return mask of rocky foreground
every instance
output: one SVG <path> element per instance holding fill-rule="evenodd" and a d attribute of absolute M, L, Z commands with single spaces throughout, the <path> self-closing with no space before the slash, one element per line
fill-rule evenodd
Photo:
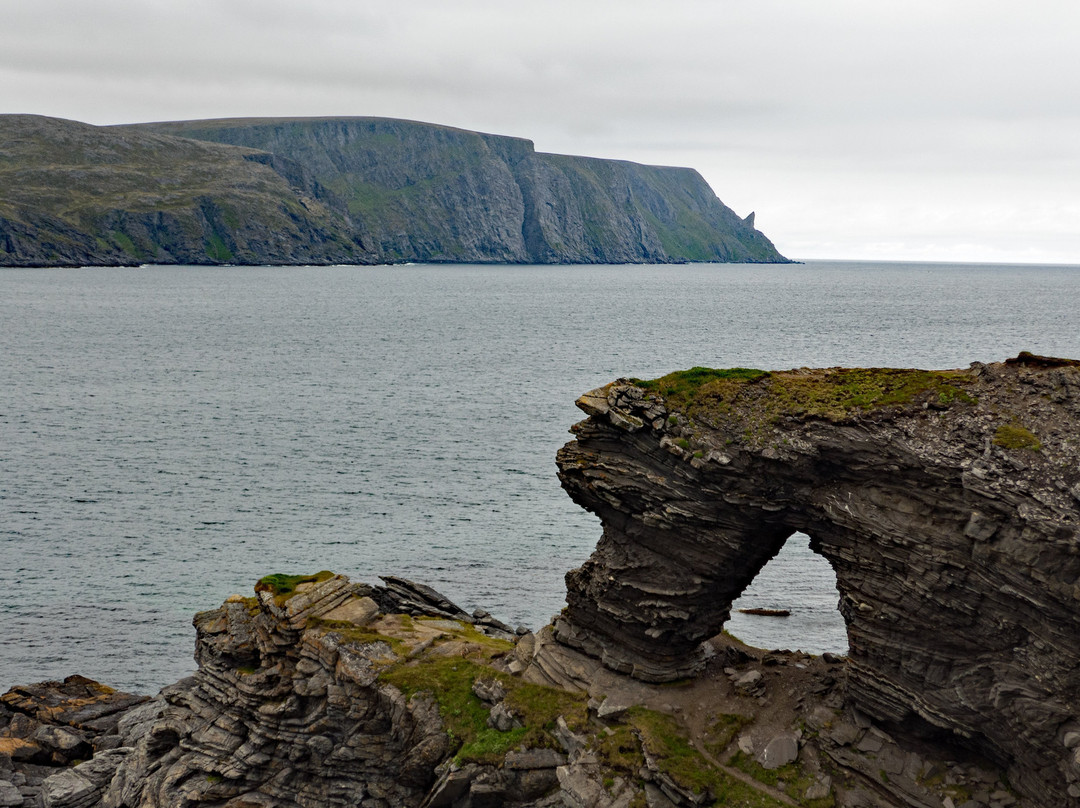
<path fill-rule="evenodd" d="M 1022 805 L 997 767 L 976 757 L 943 756 L 932 745 L 902 745 L 859 712 L 844 709 L 848 663 L 787 651 L 761 652 L 721 635 L 708 643 L 709 658 L 699 676 L 669 685 L 648 684 L 606 669 L 597 660 L 554 642 L 550 629 L 521 634 L 481 612 L 468 615 L 430 589 L 395 578 L 378 588 L 323 573 L 295 578 L 276 576 L 251 598 L 232 596 L 221 608 L 196 615 L 198 673 L 149 698 L 119 693 L 80 677 L 10 690 L 0 702 L 0 806 L 83 808 L 90 806 L 365 806 L 574 806 L 863 806 Z"/>
<path fill-rule="evenodd" d="M 147 700 L 78 678 L 10 690 L 0 701 L 0 807 L 330 806 L 464 808 L 561 805 L 578 808 L 802 805 L 811 808 L 1077 808 L 1080 798 L 1080 363 L 1023 354 L 1007 362 L 954 371 L 695 369 L 653 381 L 619 380 L 578 400 L 587 417 L 558 458 L 562 483 L 574 499 L 600 516 L 605 533 L 589 562 L 567 575 L 568 607 L 537 635 L 507 626 L 481 610 L 470 615 L 427 587 L 392 577 L 376 588 L 333 574 L 267 576 L 252 597 L 231 596 L 221 608 L 196 615 L 198 672 Z M 850 643 L 849 658 L 751 649 L 720 632 L 733 601 L 794 530 L 803 530 L 834 569 Z"/>

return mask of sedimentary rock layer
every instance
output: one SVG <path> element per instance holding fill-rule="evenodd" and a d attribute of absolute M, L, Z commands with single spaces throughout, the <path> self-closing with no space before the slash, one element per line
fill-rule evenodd
<path fill-rule="evenodd" d="M 1012 784 L 1044 806 L 1080 806 L 1080 368 L 1077 363 L 1023 355 L 1009 362 L 944 372 L 891 370 L 691 371 L 652 382 L 622 380 L 585 395 L 577 403 L 590 417 L 573 428 L 577 438 L 558 453 L 559 477 L 572 499 L 601 517 L 604 536 L 587 564 L 567 574 L 568 608 L 555 625 L 558 640 L 598 657 L 609 667 L 651 681 L 673 680 L 700 670 L 702 641 L 722 630 L 730 605 L 794 531 L 803 531 L 834 568 L 850 645 L 848 702 L 897 734 L 929 736 L 971 748 L 1007 767 Z"/>
<path fill-rule="evenodd" d="M 433 589 L 400 578 L 384 578 L 384 587 L 369 587 L 326 572 L 311 576 L 270 575 L 258 583 L 258 598 L 230 597 L 221 608 L 196 615 L 198 672 L 150 699 L 117 692 L 81 677 L 14 688 L 0 698 L 0 808 L 287 808 L 321 806 L 453 808 L 593 808 L 805 805 L 809 808 L 937 808 L 966 794 L 988 808 L 1034 808 L 1009 792 L 1000 767 L 981 759 L 943 765 L 942 750 L 925 743 L 908 744 L 871 723 L 863 713 L 842 710 L 847 665 L 844 657 L 751 649 L 726 636 L 714 637 L 704 674 L 675 688 L 651 684 L 608 670 L 597 660 L 557 642 L 548 626 L 535 635 L 510 629 L 480 609 L 468 615 Z"/>

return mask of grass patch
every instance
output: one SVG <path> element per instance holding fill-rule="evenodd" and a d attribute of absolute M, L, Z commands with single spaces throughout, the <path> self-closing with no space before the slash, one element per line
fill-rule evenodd
<path fill-rule="evenodd" d="M 731 764 L 760 782 L 782 790 L 799 804 L 808 808 L 835 808 L 835 798 L 833 794 L 817 800 L 804 800 L 803 795 L 815 781 L 814 777 L 804 772 L 797 762 L 771 770 L 765 769 L 756 760 L 740 751 L 731 759 Z"/>
<path fill-rule="evenodd" d="M 623 724 L 614 728 L 610 734 L 605 732 L 599 733 L 592 745 L 599 761 L 604 768 L 616 771 L 633 778 L 638 777 L 638 772 L 645 764 L 640 742 L 630 725 Z"/>
<path fill-rule="evenodd" d="M 499 763 L 507 751 L 519 746 L 559 748 L 551 733 L 560 714 L 572 729 L 581 729 L 587 722 L 586 696 L 527 683 L 491 669 L 479 663 L 457 657 L 432 657 L 399 666 L 383 673 L 382 680 L 397 687 L 408 697 L 421 692 L 430 693 L 436 701 L 452 742 L 460 745 L 454 758 L 459 762 Z M 502 732 L 487 726 L 489 709 L 472 691 L 472 685 L 478 678 L 499 679 L 507 690 L 505 705 L 522 720 L 523 728 Z"/>
<path fill-rule="evenodd" d="M 678 404 L 691 402 L 703 393 L 707 393 L 710 388 L 715 388 L 717 383 L 731 381 L 740 383 L 753 382 L 769 376 L 768 372 L 760 370 L 744 368 L 715 369 L 698 366 L 684 371 L 674 372 L 655 380 L 632 380 L 643 389 L 660 393 L 669 402 Z"/>
<path fill-rule="evenodd" d="M 682 725 L 673 716 L 635 706 L 627 712 L 627 721 L 651 756 L 655 757 L 659 768 L 681 786 L 699 794 L 707 792 L 715 805 L 745 808 L 777 808 L 781 803 L 712 766 L 694 747 Z"/>
<path fill-rule="evenodd" d="M 996 431 L 993 443 L 1007 449 L 1026 449 L 1034 451 L 1040 451 L 1043 445 L 1034 434 L 1019 424 L 1013 423 L 1000 426 Z"/>
<path fill-rule="evenodd" d="M 744 368 L 721 370 L 697 367 L 649 381 L 633 380 L 640 388 L 661 395 L 668 407 L 682 412 L 691 420 L 715 429 L 725 426 L 742 440 L 752 442 L 760 439 L 764 431 L 784 418 L 844 420 L 858 412 L 887 408 L 913 408 L 925 405 L 938 410 L 976 401 L 966 389 L 974 380 L 963 371 L 930 371 L 883 368 L 769 372 Z"/>
<path fill-rule="evenodd" d="M 296 587 L 301 584 L 312 582 L 322 582 L 335 576 L 333 572 L 324 570 L 312 575 L 292 575 L 280 573 L 276 573 L 265 576 L 258 581 L 255 586 L 255 592 L 267 591 L 273 593 L 276 604 L 281 605 L 290 597 L 295 594 Z"/>

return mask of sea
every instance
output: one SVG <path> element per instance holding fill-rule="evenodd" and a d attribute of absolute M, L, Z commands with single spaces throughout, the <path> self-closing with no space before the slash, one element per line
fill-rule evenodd
<path fill-rule="evenodd" d="M 262 575 L 333 570 L 375 584 L 379 575 L 399 575 L 433 586 L 466 609 L 483 608 L 511 625 L 539 629 L 564 605 L 564 573 L 586 561 L 602 531 L 597 518 L 574 505 L 558 485 L 554 456 L 582 415 L 573 404 L 578 395 L 620 377 L 650 378 L 694 366 L 776 369 L 833 366 L 960 367 L 1004 359 L 1023 351 L 1080 358 L 1080 266 L 1057 266 L 809 261 L 793 265 L 245 267 L 169 267 L 0 270 L 0 690 L 78 673 L 124 690 L 150 694 L 194 671 L 192 616 L 237 593 L 247 596 Z M 843 652 L 847 644 L 832 569 L 796 534 L 735 605 L 791 610 L 790 618 L 733 615 L 726 628 L 758 647 Z"/>

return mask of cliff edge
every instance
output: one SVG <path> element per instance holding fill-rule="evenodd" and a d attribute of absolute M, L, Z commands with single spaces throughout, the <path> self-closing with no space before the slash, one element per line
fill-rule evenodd
<path fill-rule="evenodd" d="M 1080 362 L 1023 354 L 1010 361 L 948 371 L 888 369 L 717 370 L 698 368 L 649 381 L 623 379 L 586 394 L 577 403 L 589 415 L 558 455 L 560 480 L 574 499 L 600 516 L 605 531 L 591 559 L 567 575 L 567 608 L 537 634 L 505 625 L 481 609 L 469 614 L 432 589 L 397 577 L 373 587 L 330 573 L 266 576 L 251 597 L 231 596 L 220 608 L 195 615 L 197 673 L 147 700 L 80 678 L 15 688 L 0 698 L 0 805 L 4 808 L 345 806 L 655 808 L 704 806 L 854 808 L 1077 808 L 1080 798 Z M 750 648 L 721 632 L 732 602 L 796 529 L 834 568 L 850 645 L 848 657 Z"/>
<path fill-rule="evenodd" d="M 372 264 L 408 262 L 559 263 L 786 262 L 762 233 L 721 203 L 695 170 L 538 153 L 530 141 L 416 122 L 379 118 L 225 119 L 102 127 L 32 115 L 0 115 L 0 266 L 43 266 L 135 264 Z"/>

